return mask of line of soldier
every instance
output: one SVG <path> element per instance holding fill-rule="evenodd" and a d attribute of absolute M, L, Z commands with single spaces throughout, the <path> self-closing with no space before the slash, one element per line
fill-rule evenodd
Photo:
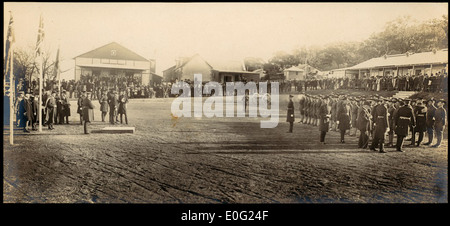
<path fill-rule="evenodd" d="M 435 134 L 438 142 L 430 147 L 439 147 L 442 141 L 444 129 L 447 123 L 446 119 L 447 115 L 445 108 L 446 101 L 442 99 L 436 102 L 433 98 L 426 101 L 422 99 L 416 100 L 405 99 L 387 98 L 376 95 L 369 97 L 349 97 L 345 95 L 331 94 L 333 95 L 320 95 L 300 94 L 299 101 L 300 123 L 318 126 L 320 133 L 320 143 L 325 144 L 325 137 L 327 132 L 331 130 L 339 131 L 341 136 L 340 142 L 345 144 L 345 137 L 347 130 L 350 136 L 356 136 L 357 130 L 359 130 L 359 136 L 358 147 L 365 149 L 369 147 L 370 150 L 377 151 L 385 154 L 385 136 L 389 137 L 386 147 L 395 147 L 397 151 L 403 152 L 402 148 L 404 141 L 411 141 L 410 146 L 421 146 L 426 131 L 429 140 L 423 145 L 431 145 Z M 293 132 L 293 122 L 295 121 L 293 97 L 291 94 L 288 106 L 287 122 L 290 122 L 289 132 Z M 396 144 L 394 146 L 394 132 L 397 136 Z M 420 134 L 416 143 L 416 133 Z M 405 139 L 410 133 L 411 139 Z M 369 136 L 373 142 L 369 145 Z"/>

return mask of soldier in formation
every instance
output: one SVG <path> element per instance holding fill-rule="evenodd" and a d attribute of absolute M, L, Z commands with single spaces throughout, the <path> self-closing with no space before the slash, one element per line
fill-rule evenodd
<path fill-rule="evenodd" d="M 325 96 L 302 93 L 298 96 L 299 100 L 299 117 L 301 123 L 319 127 L 320 135 L 319 142 L 324 145 L 326 132 L 338 130 L 341 136 L 340 142 L 345 144 L 345 135 L 347 131 L 351 130 L 351 135 L 356 136 L 355 130 L 359 130 L 358 148 L 369 149 L 373 151 L 377 151 L 381 153 L 386 153 L 386 148 L 391 147 L 395 147 L 397 151 L 403 152 L 403 144 L 407 136 L 418 134 L 418 140 L 413 136 L 411 140 L 412 147 L 417 147 L 421 145 L 426 132 L 428 136 L 428 142 L 422 145 L 431 145 L 431 147 L 439 147 L 441 144 L 444 130 L 447 123 L 446 120 L 447 114 L 444 107 L 446 103 L 445 100 L 439 100 L 438 106 L 435 106 L 435 102 L 432 98 L 427 101 L 421 99 L 415 100 L 412 104 L 410 99 L 385 98 L 378 95 L 370 96 L 350 97 L 346 95 L 333 94 Z M 287 122 L 294 122 L 294 110 L 293 103 L 289 102 Z M 432 145 L 434 136 L 438 141 Z M 395 136 L 397 137 L 396 142 L 393 141 Z"/>

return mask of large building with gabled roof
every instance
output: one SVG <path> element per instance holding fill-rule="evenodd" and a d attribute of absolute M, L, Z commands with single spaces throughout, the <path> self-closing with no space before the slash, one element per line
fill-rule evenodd
<path fill-rule="evenodd" d="M 194 81 L 194 74 L 202 74 L 202 81 L 205 82 L 213 81 L 221 83 L 227 82 L 250 81 L 258 82 L 260 79 L 260 72 L 252 72 L 246 71 L 243 61 L 235 60 L 204 60 L 198 53 L 190 57 L 182 57 L 177 59 L 175 65 L 163 71 L 164 80 L 169 82 L 191 80 L 189 81 Z"/>
<path fill-rule="evenodd" d="M 149 85 L 153 80 L 157 80 L 155 72 L 155 60 L 147 59 L 115 42 L 110 43 L 80 55 L 74 58 L 75 62 L 75 81 L 79 81 L 82 76 L 92 76 L 100 78 L 105 77 L 133 77 L 137 80 L 142 82 L 142 85 Z"/>
<path fill-rule="evenodd" d="M 436 50 L 427 52 L 398 54 L 392 55 L 387 55 L 371 59 L 350 67 L 331 70 L 330 72 L 331 77 L 338 77 L 361 78 L 370 76 L 374 77 L 387 75 L 400 76 L 425 74 L 430 75 L 434 75 L 439 72 L 444 73 L 448 73 L 448 49 L 444 49 L 440 50 Z"/>

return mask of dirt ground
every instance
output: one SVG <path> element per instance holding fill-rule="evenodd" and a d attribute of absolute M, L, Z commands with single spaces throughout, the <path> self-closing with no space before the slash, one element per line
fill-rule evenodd
<path fill-rule="evenodd" d="M 3 199 L 4 203 L 448 203 L 448 142 L 446 133 L 444 143 L 440 148 L 420 147 L 416 148 L 404 147 L 405 153 L 396 152 L 392 147 L 387 149 L 388 153 L 383 154 L 357 148 L 357 137 L 346 136 L 346 144 L 339 143 L 339 132 L 329 132 L 326 137 L 327 144 L 320 146 L 318 127 L 296 123 L 292 134 L 286 133 L 289 125 L 285 121 L 286 97 L 282 96 L 279 126 L 273 129 L 260 129 L 260 118 L 174 118 L 171 114 L 170 107 L 173 99 L 131 100 L 128 105 L 129 125 L 113 125 L 118 126 L 135 126 L 135 134 L 101 134 L 94 131 L 111 125 L 99 121 L 101 117 L 96 100 L 95 121 L 89 127 L 94 132 L 86 136 L 73 106 L 70 125 L 55 125 L 55 130 L 49 131 L 44 127 L 42 133 L 36 132 L 28 134 L 16 130 L 14 146 L 9 145 L 8 130 L 4 130 L 3 173 L 4 178 Z"/>

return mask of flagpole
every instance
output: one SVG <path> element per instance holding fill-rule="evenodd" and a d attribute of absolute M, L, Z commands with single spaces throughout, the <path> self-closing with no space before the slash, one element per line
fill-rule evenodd
<path fill-rule="evenodd" d="M 62 93 L 61 88 L 61 79 L 60 75 L 59 60 L 59 56 L 60 46 L 58 43 L 58 48 L 57 57 L 56 61 L 58 65 L 57 66 L 56 70 L 57 70 L 58 83 L 59 97 L 61 98 Z"/>
<path fill-rule="evenodd" d="M 14 105 L 15 89 L 15 85 L 13 71 L 13 66 L 14 52 L 13 45 L 10 45 L 11 50 L 10 51 L 10 96 L 10 144 L 13 145 L 14 143 L 13 137 L 14 131 L 14 119 L 13 117 L 15 112 Z"/>
<path fill-rule="evenodd" d="M 40 65 L 39 76 L 39 127 L 38 131 L 41 132 L 42 132 L 42 88 L 43 84 L 42 77 L 43 77 L 42 73 L 43 73 L 42 67 L 43 63 L 41 61 Z"/>

